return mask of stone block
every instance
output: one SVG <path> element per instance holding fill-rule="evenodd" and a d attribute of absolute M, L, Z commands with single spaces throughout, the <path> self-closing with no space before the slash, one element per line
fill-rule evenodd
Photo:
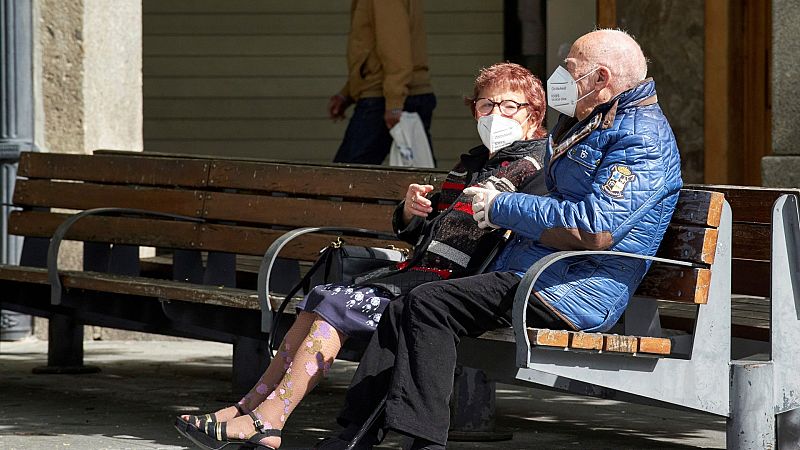
<path fill-rule="evenodd" d="M 767 156 L 762 159 L 762 183 L 764 187 L 781 188 L 800 188 L 800 156 Z"/>

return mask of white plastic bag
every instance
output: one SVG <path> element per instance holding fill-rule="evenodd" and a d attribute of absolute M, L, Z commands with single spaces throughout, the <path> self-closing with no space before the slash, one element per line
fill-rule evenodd
<path fill-rule="evenodd" d="M 389 131 L 393 139 L 389 157 L 389 162 L 390 166 L 433 168 L 435 167 L 431 150 L 421 119 L 418 113 L 412 112 L 402 112 L 399 122 L 393 127 Z"/>

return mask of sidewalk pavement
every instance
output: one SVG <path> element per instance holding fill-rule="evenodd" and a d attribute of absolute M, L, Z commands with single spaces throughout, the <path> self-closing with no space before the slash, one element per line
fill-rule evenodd
<path fill-rule="evenodd" d="M 53 449 L 185 449 L 194 447 L 173 429 L 174 416 L 182 412 L 209 412 L 238 400 L 230 394 L 231 345 L 188 340 L 170 341 L 85 341 L 85 363 L 102 367 L 101 373 L 86 375 L 32 375 L 31 368 L 46 364 L 46 342 L 30 338 L 19 342 L 0 342 L 0 448 L 8 450 Z M 511 441 L 475 443 L 450 442 L 449 449 L 664 449 L 725 448 L 725 420 L 714 416 L 630 404 L 507 385 L 498 385 L 497 408 L 499 429 L 514 432 Z M 337 362 L 326 380 L 301 404 L 292 416 L 283 435 L 283 449 L 307 448 L 339 428 L 333 421 L 355 367 L 353 363 Z M 379 448 L 400 448 L 400 438 L 391 434 Z"/>

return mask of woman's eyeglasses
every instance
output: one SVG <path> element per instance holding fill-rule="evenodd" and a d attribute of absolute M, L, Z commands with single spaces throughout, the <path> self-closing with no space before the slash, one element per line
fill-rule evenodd
<path fill-rule="evenodd" d="M 495 106 L 498 106 L 501 114 L 510 117 L 517 113 L 521 107 L 528 106 L 530 103 L 521 103 L 511 100 L 501 100 L 499 103 L 486 98 L 478 98 L 473 101 L 476 112 L 480 115 L 487 115 L 491 114 Z"/>

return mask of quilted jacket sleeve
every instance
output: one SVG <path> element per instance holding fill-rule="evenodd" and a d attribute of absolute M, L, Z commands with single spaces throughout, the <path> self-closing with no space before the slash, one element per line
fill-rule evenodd
<path fill-rule="evenodd" d="M 646 135 L 629 134 L 622 137 L 607 149 L 604 157 L 592 176 L 585 176 L 585 186 L 581 197 L 566 195 L 557 191 L 552 196 L 539 196 L 516 193 L 504 193 L 497 196 L 490 211 L 490 222 L 504 228 L 508 228 L 521 235 L 538 241 L 544 245 L 561 250 L 584 249 L 608 249 L 621 240 L 648 211 L 669 193 L 666 178 L 669 171 L 659 145 Z"/>

